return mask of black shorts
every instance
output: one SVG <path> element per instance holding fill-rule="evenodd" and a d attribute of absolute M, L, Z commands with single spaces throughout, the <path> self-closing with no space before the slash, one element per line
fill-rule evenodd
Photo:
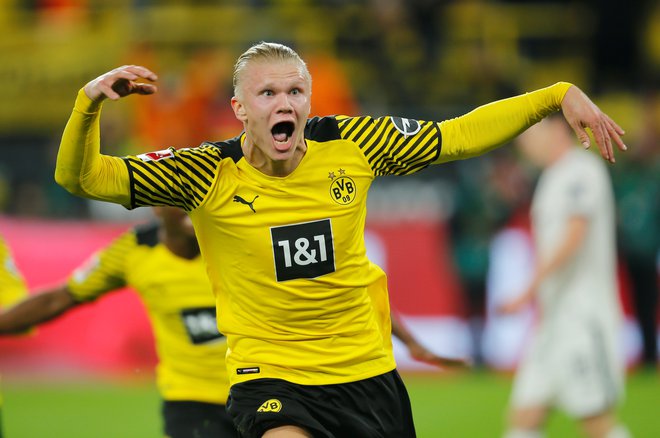
<path fill-rule="evenodd" d="M 316 438 L 412 438 L 416 437 L 412 416 L 410 401 L 405 387 L 397 371 L 395 370 L 388 373 L 368 379 L 343 384 L 325 385 L 300 385 L 277 379 L 257 379 L 233 385 L 230 392 L 227 408 L 243 438 L 260 438 L 267 430 L 286 425 L 295 425 L 308 431 Z"/>
<path fill-rule="evenodd" d="M 239 436 L 235 428 L 231 419 L 227 414 L 225 405 L 192 401 L 166 401 L 163 402 L 162 411 L 164 422 L 164 430 L 166 437 L 173 438 L 238 438 Z"/>

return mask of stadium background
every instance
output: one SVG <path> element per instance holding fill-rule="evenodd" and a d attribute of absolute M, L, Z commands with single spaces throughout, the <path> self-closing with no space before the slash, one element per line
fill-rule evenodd
<path fill-rule="evenodd" d="M 660 232 L 660 172 L 660 6 L 655 2 L 574 1 L 384 0 L 199 1 L 2 0 L 0 6 L 0 227 L 32 289 L 59 281 L 90 254 L 131 225 L 149 218 L 149 210 L 133 212 L 71 196 L 52 181 L 58 142 L 78 89 L 92 78 L 121 64 L 143 64 L 160 75 L 158 95 L 147 98 L 134 97 L 105 105 L 103 122 L 104 152 L 115 154 L 139 153 L 171 146 L 186 147 L 233 136 L 241 130 L 229 106 L 232 61 L 251 43 L 261 40 L 281 41 L 294 46 L 308 63 L 314 80 L 313 114 L 390 114 L 436 121 L 457 116 L 481 104 L 565 80 L 577 84 L 627 130 L 628 154 L 619 154 L 612 170 L 619 206 L 622 239 L 657 248 Z M 466 403 L 466 418 L 454 427 L 447 418 L 428 416 L 429 428 L 419 432 L 422 438 L 438 436 L 496 436 L 501 427 L 511 370 L 523 339 L 513 332 L 488 331 L 490 295 L 524 281 L 523 268 L 511 272 L 497 264 L 496 251 L 517 255 L 524 263 L 528 246 L 526 214 L 536 172 L 518 158 L 515 148 L 505 148 L 481 158 L 440 166 L 402 180 L 385 179 L 375 184 L 369 202 L 370 250 L 389 275 L 393 306 L 425 344 L 439 353 L 471 356 L 478 366 L 466 373 L 440 372 L 411 361 L 397 343 L 397 361 L 419 392 L 411 392 L 417 417 L 462 404 L 460 396 L 480 398 L 477 388 L 491 388 L 496 396 L 492 404 Z M 101 411 L 124 406 L 157 431 L 157 403 L 150 380 L 155 359 L 149 326 L 138 298 L 124 290 L 45 325 L 27 339 L 0 339 L 0 365 L 5 389 L 5 423 L 10 436 L 40 436 L 18 411 L 37 413 L 41 404 L 67 412 L 81 410 L 81 395 L 112 382 L 100 398 L 109 401 Z M 658 374 L 641 376 L 636 369 L 640 342 L 632 312 L 629 262 L 622 254 L 619 272 L 621 297 L 629 319 L 623 338 L 632 381 L 624 413 L 634 418 L 660 402 Z M 481 432 L 469 432 L 470 415 L 483 414 L 488 409 L 496 423 Z M 42 420 L 50 431 L 73 418 L 63 414 Z M 660 422 L 649 416 L 652 432 L 645 436 L 660 436 Z M 505 357 L 492 354 L 492 339 L 493 335 Z M 438 391 L 427 400 L 420 397 L 430 389 Z"/>

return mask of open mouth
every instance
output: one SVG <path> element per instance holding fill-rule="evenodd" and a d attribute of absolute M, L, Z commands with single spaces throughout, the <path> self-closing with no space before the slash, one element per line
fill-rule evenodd
<path fill-rule="evenodd" d="M 295 126 L 293 122 L 287 122 L 280 122 L 274 125 L 271 131 L 272 135 L 276 142 L 281 142 L 279 143 L 287 142 L 294 132 Z"/>

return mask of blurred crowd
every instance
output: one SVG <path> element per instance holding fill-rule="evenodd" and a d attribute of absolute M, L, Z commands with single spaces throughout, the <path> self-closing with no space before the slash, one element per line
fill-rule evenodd
<path fill-rule="evenodd" d="M 164 1 L 136 0 L 8 0 L 0 11 L 0 152 L 0 211 L 11 216 L 104 219 L 88 201 L 70 195 L 53 182 L 55 152 L 78 88 L 99 74 L 121 64 L 142 64 L 159 74 L 159 93 L 150 98 L 132 97 L 118 109 L 106 103 L 103 123 L 104 151 L 116 155 L 133 154 L 170 147 L 188 147 L 236 136 L 241 129 L 230 108 L 232 62 L 252 41 L 280 40 L 295 47 L 308 63 L 313 79 L 313 115 L 338 114 L 398 115 L 437 121 L 463 114 L 478 105 L 564 80 L 577 84 L 626 129 L 629 152 L 617 155 L 617 164 L 611 167 L 618 207 L 621 252 L 632 279 L 649 277 L 635 269 L 656 271 L 660 237 L 660 3 L 641 0 L 622 8 L 612 0 L 497 1 L 493 0 L 328 0 Z M 468 313 L 483 316 L 490 241 L 496 232 L 506 227 L 527 227 L 528 207 L 537 172 L 520 159 L 515 148 L 505 148 L 481 158 L 429 168 L 416 178 L 448 187 L 451 201 L 447 214 L 455 261 L 468 301 Z"/>

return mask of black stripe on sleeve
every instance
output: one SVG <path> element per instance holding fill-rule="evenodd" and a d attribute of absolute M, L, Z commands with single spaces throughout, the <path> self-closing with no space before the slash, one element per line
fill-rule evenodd
<path fill-rule="evenodd" d="M 305 127 L 305 138 L 307 138 L 314 141 L 321 142 L 336 140 L 340 138 L 340 134 L 337 121 L 335 117 L 315 117 L 308 120 Z"/>
<path fill-rule="evenodd" d="M 386 156 L 387 151 L 383 151 L 381 158 L 374 165 L 375 168 L 386 170 L 385 174 L 407 174 L 410 167 L 423 160 L 426 155 L 425 151 L 428 149 L 433 149 L 433 138 L 429 136 L 433 129 L 431 125 L 416 135 L 415 140 L 412 144 L 406 145 L 407 141 L 401 142 L 398 146 L 391 148 Z M 426 163 L 424 167 L 429 164 L 431 163 Z"/>
<path fill-rule="evenodd" d="M 375 175 L 404 175 L 418 171 L 426 167 L 436 160 L 440 153 L 441 138 L 439 126 L 436 122 L 412 121 L 418 123 L 420 129 L 413 133 L 404 134 L 403 128 L 394 124 L 401 119 L 387 116 L 375 120 L 367 117 L 353 118 L 342 118 L 339 122 L 339 128 L 342 138 L 352 141 L 362 150 Z"/>
<path fill-rule="evenodd" d="M 198 148 L 182 149 L 177 150 L 170 148 L 171 155 L 159 159 L 149 160 L 142 156 L 125 157 L 125 161 L 129 169 L 129 175 L 131 187 L 131 205 L 134 207 L 146 205 L 171 205 L 183 208 L 188 211 L 195 209 L 205 198 L 215 178 L 219 162 L 222 158 L 221 152 L 217 145 L 205 143 Z M 146 154 L 148 158 L 153 154 Z"/>
<path fill-rule="evenodd" d="M 341 121 L 340 121 L 339 125 L 342 138 L 353 139 L 359 137 L 361 132 L 367 129 L 369 122 L 372 118 L 364 117 L 357 117 L 355 118 L 347 118 Z"/>
<path fill-rule="evenodd" d="M 123 160 L 127 168 L 129 177 L 130 197 L 130 204 L 129 206 L 131 210 L 137 207 L 135 203 L 135 188 L 134 190 L 135 182 L 133 172 L 133 168 L 128 159 L 128 158 L 124 157 Z"/>

